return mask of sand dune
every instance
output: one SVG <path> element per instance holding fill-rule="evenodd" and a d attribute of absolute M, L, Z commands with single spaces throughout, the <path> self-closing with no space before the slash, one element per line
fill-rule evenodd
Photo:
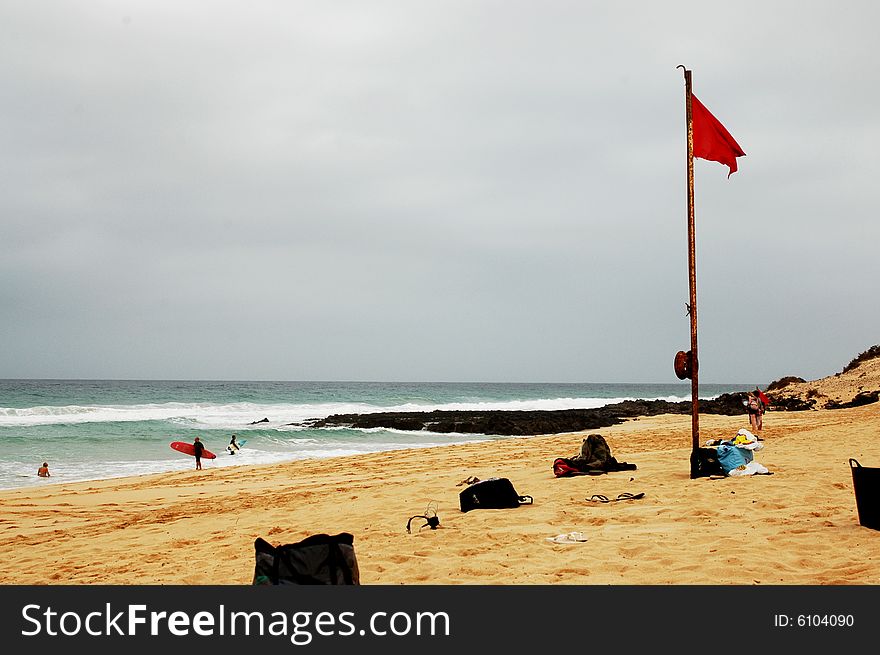
<path fill-rule="evenodd" d="M 880 391 L 880 356 L 875 356 L 859 361 L 859 357 L 863 357 L 875 353 L 880 354 L 880 347 L 874 346 L 853 360 L 845 369 L 851 366 L 850 370 L 844 371 L 813 381 L 796 382 L 788 384 L 776 392 L 770 392 L 771 398 L 795 397 L 802 399 L 815 399 L 815 406 L 821 408 L 829 401 L 848 402 L 859 394 Z"/>

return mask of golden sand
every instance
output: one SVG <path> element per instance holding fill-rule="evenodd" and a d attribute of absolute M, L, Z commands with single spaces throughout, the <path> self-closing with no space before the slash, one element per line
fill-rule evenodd
<path fill-rule="evenodd" d="M 0 503 L 0 581 L 4 584 L 251 584 L 255 537 L 277 544 L 295 542 L 315 533 L 352 532 L 363 584 L 636 584 L 641 585 L 880 584 L 880 532 L 859 525 L 849 459 L 856 458 L 863 466 L 880 467 L 880 403 L 850 409 L 767 413 L 764 428 L 765 448 L 756 456 L 774 475 L 718 479 L 689 479 L 690 417 L 670 415 L 633 420 L 602 431 L 618 460 L 636 464 L 638 470 L 555 479 L 551 467 L 554 458 L 577 454 L 583 434 L 504 439 L 470 444 L 253 467 L 222 467 L 94 482 L 56 484 L 5 492 Z M 459 512 L 458 495 L 466 477 L 509 477 L 519 493 L 534 496 L 534 504 L 512 509 Z M 740 427 L 748 428 L 747 416 L 701 416 L 701 439 L 732 438 Z M 430 502 L 436 502 L 440 529 L 404 530 L 410 516 L 424 514 Z M 595 493 L 613 498 L 622 492 L 645 493 L 642 499 L 601 504 L 586 501 Z M 575 531 L 585 534 L 586 543 L 554 544 L 546 538 Z"/>

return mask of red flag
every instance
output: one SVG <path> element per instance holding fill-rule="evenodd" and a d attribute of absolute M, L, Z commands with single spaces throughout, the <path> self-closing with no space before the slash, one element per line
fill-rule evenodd
<path fill-rule="evenodd" d="M 695 157 L 718 162 L 728 166 L 729 170 L 728 177 L 737 170 L 736 157 L 746 156 L 741 148 L 726 129 L 692 93 L 693 156 Z"/>

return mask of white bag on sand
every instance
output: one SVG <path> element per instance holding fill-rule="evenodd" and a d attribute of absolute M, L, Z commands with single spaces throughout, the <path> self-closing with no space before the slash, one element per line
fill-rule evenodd
<path fill-rule="evenodd" d="M 740 429 L 737 434 L 732 443 L 738 447 L 750 450 L 759 450 L 763 449 L 763 443 L 751 432 L 745 429 Z"/>
<path fill-rule="evenodd" d="M 745 465 L 745 466 L 734 469 L 728 472 L 728 476 L 734 477 L 739 476 L 764 475 L 769 475 L 770 473 L 766 467 L 754 460 Z"/>
<path fill-rule="evenodd" d="M 569 532 L 571 533 L 560 534 L 553 537 L 548 537 L 546 541 L 563 544 L 583 543 L 587 541 L 588 539 L 584 533 L 580 532 Z"/>

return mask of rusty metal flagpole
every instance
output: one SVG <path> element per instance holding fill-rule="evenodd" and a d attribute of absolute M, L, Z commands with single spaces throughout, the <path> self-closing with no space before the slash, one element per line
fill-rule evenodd
<path fill-rule="evenodd" d="M 689 281 L 689 302 L 687 306 L 687 312 L 690 317 L 690 353 L 689 368 L 691 380 L 692 398 L 692 452 L 696 452 L 699 447 L 699 404 L 698 381 L 697 314 L 696 269 L 694 187 L 692 93 L 692 72 L 680 65 L 684 71 L 686 100 L 687 147 L 687 199 L 688 221 L 688 259 Z"/>

